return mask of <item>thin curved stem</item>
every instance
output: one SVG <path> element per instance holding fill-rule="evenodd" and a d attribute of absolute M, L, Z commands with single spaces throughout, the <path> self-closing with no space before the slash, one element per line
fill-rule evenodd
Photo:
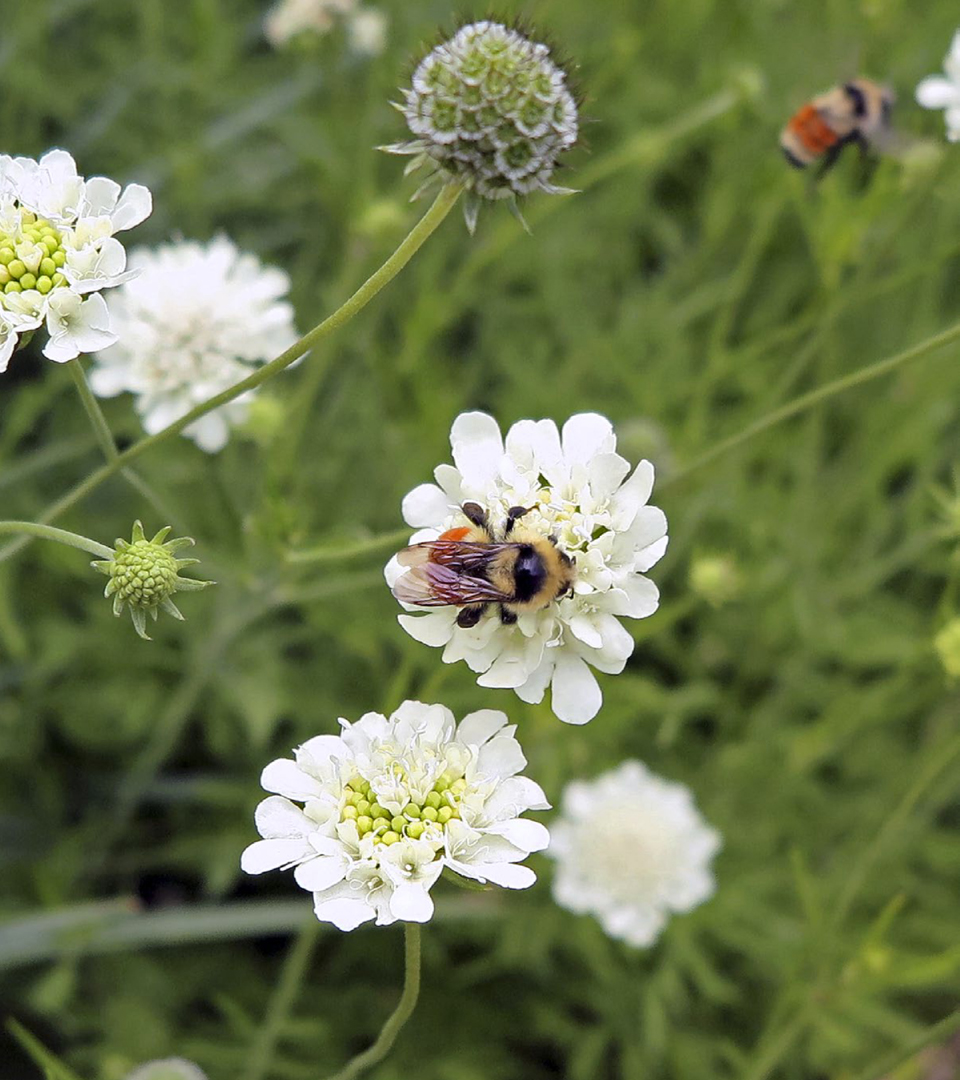
<path fill-rule="evenodd" d="M 78 357 L 66 363 L 79 396 L 93 428 L 98 443 L 107 461 L 113 461 L 118 455 L 118 450 L 111 431 L 101 408 L 90 386 L 83 368 L 81 361 Z"/>
<path fill-rule="evenodd" d="M 388 533 L 362 539 L 342 546 L 326 545 L 308 549 L 288 551 L 285 558 L 288 563 L 313 563 L 335 562 L 383 549 L 405 545 L 413 529 L 406 528 Z"/>
<path fill-rule="evenodd" d="M 798 415 L 840 393 L 873 380 L 960 339 L 960 322 L 936 335 L 891 357 L 886 358 L 825 384 L 794 399 L 751 424 L 736 434 L 722 440 L 685 467 L 679 469 L 664 481 L 665 485 L 673 483 L 754 437 L 784 421 Z"/>
<path fill-rule="evenodd" d="M 420 925 L 416 923 L 404 923 L 405 967 L 405 980 L 403 992 L 397 1007 L 385 1024 L 376 1040 L 370 1048 L 355 1057 L 341 1070 L 331 1076 L 328 1080 L 353 1080 L 385 1057 L 391 1048 L 403 1026 L 413 1013 L 419 995 L 421 966 Z"/>
<path fill-rule="evenodd" d="M 0 521 L 0 533 L 14 533 L 58 542 L 95 555 L 101 558 L 112 559 L 115 553 L 112 549 L 81 535 L 39 523 L 12 520 L 14 521 Z"/>
<path fill-rule="evenodd" d="M 157 433 L 142 439 L 114 457 L 89 475 L 47 509 L 40 519 L 45 523 L 52 521 L 142 454 L 178 434 L 201 417 L 262 384 L 291 365 L 303 356 L 317 343 L 351 319 L 377 295 L 404 267 L 450 212 L 462 193 L 462 185 L 450 182 L 441 189 L 432 205 L 388 259 L 334 312 L 276 358 L 226 390 L 208 399 Z M 4 561 L 22 548 L 29 541 L 21 539 L 0 549 L 0 561 Z"/>

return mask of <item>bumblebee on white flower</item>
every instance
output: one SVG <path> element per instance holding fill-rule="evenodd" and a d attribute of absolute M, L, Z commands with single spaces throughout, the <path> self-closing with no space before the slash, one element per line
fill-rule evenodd
<path fill-rule="evenodd" d="M 128 391 L 136 395 L 136 408 L 149 435 L 156 433 L 204 401 L 248 376 L 255 368 L 279 355 L 297 339 L 292 305 L 284 299 L 291 285 L 286 272 L 262 266 L 255 256 L 241 253 L 232 241 L 221 235 L 206 244 L 184 241 L 131 252 L 130 263 L 139 276 L 110 296 L 109 315 L 121 339 L 96 354 L 89 381 L 95 393 L 104 398 Z M 230 426 L 244 420 L 252 396 L 249 392 L 207 414 L 183 430 L 205 451 L 216 452 L 227 443 Z"/>
<path fill-rule="evenodd" d="M 433 610 L 399 616 L 400 625 L 419 642 L 444 649 L 443 662 L 465 661 L 483 686 L 512 688 L 523 701 L 539 703 L 550 686 L 554 714 L 568 723 L 585 723 L 599 712 L 603 697 L 591 667 L 612 675 L 623 670 L 635 643 L 618 619 L 648 617 L 659 607 L 659 590 L 644 574 L 663 556 L 667 546 L 667 521 L 661 509 L 647 505 L 654 481 L 654 466 L 643 460 L 631 474 L 629 463 L 616 452 L 616 438 L 609 420 L 595 414 L 576 414 L 565 423 L 561 434 L 552 420 L 523 420 L 513 425 L 504 440 L 493 417 L 473 411 L 459 416 L 450 431 L 454 465 L 440 465 L 434 472 L 437 483 L 419 485 L 402 500 L 403 519 L 415 529 L 411 544 L 431 542 L 453 530 L 460 533 L 481 510 L 497 535 L 502 537 L 519 509 L 525 537 L 547 539 L 562 559 L 573 565 L 555 599 L 536 610 L 523 610 L 523 605 L 487 606 L 482 616 L 466 626 L 459 607 L 430 605 Z M 409 595 L 399 580 L 408 572 L 396 556 L 385 568 L 387 583 L 403 597 Z"/>
<path fill-rule="evenodd" d="M 21 338 L 45 324 L 50 337 L 42 353 L 56 362 L 66 362 L 83 353 L 106 347 L 116 340 L 103 299 L 96 293 L 129 280 L 136 272 L 126 270 L 126 252 L 114 234 L 134 227 L 149 215 L 153 206 L 149 190 L 139 183 L 124 188 L 106 177 L 86 179 L 78 175 L 75 160 L 65 150 L 51 150 L 38 160 L 0 155 L 0 372 L 4 371 Z"/>
<path fill-rule="evenodd" d="M 252 875 L 279 868 L 293 868 L 296 883 L 313 894 L 316 917 L 348 931 L 371 919 L 381 926 L 397 921 L 426 922 L 434 912 L 430 890 L 445 866 L 462 877 L 510 888 L 527 888 L 536 880 L 533 871 L 518 864 L 530 853 L 545 848 L 550 839 L 544 825 L 519 817 L 526 811 L 550 808 L 539 785 L 519 774 L 527 762 L 504 713 L 485 709 L 467 715 L 458 726 L 448 708 L 407 700 L 389 718 L 370 712 L 354 724 L 341 719 L 341 735 L 318 735 L 295 750 L 294 760 L 280 759 L 265 767 L 260 783 L 273 794 L 258 805 L 255 823 L 262 838 L 243 851 L 241 868 Z"/>
<path fill-rule="evenodd" d="M 954 34 L 949 51 L 944 61 L 944 76 L 935 75 L 923 79 L 916 88 L 916 100 L 922 106 L 929 109 L 944 109 L 948 140 L 952 142 L 960 141 L 960 29 Z"/>
<path fill-rule="evenodd" d="M 594 914 L 610 936 L 644 948 L 654 943 L 671 914 L 688 912 L 712 896 L 716 887 L 710 864 L 721 845 L 720 835 L 703 821 L 687 786 L 655 776 L 640 761 L 630 760 L 594 780 L 572 782 L 564 790 L 560 815 L 552 824 L 548 853 L 557 863 L 552 892 L 558 904 L 577 914 Z"/>

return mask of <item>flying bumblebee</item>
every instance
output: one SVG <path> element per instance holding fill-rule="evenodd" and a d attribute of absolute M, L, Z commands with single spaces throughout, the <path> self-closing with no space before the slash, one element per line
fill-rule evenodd
<path fill-rule="evenodd" d="M 883 141 L 889 132 L 890 116 L 895 99 L 892 90 L 867 79 L 860 78 L 831 89 L 801 107 L 788 122 L 780 135 L 780 145 L 788 161 L 795 167 L 802 168 L 822 159 L 824 172 L 833 165 L 845 145 L 856 143 L 864 150 Z"/>
<path fill-rule="evenodd" d="M 398 553 L 398 562 L 407 569 L 392 586 L 393 595 L 401 602 L 424 607 L 455 605 L 460 608 L 456 622 L 462 628 L 475 626 L 490 604 L 499 604 L 500 619 L 505 624 L 514 624 L 520 614 L 540 610 L 571 591 L 575 575 L 575 564 L 550 538 L 546 538 L 517 524 L 530 508 L 514 507 L 509 510 L 502 532 L 498 536 L 491 526 L 486 512 L 478 503 L 466 502 L 461 509 L 471 525 L 449 529 L 435 540 L 411 545 Z"/>

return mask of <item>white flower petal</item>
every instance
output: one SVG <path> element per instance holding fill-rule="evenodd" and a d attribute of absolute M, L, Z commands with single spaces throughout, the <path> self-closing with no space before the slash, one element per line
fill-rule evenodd
<path fill-rule="evenodd" d="M 562 435 L 562 445 L 565 460 L 568 466 L 576 463 L 587 464 L 594 455 L 614 452 L 616 441 L 611 423 L 605 417 L 594 413 L 582 413 L 570 417 L 563 426 Z"/>
<path fill-rule="evenodd" d="M 409 635 L 421 643 L 434 647 L 446 645 L 452 639 L 456 626 L 457 609 L 442 609 L 419 615 L 398 615 L 398 622 Z"/>
<path fill-rule="evenodd" d="M 504 450 L 499 426 L 493 418 L 483 412 L 470 412 L 458 416 L 451 429 L 451 445 L 454 461 L 462 476 L 464 488 L 480 491 L 487 487 L 496 476 Z"/>
<path fill-rule="evenodd" d="M 450 501 L 444 491 L 434 484 L 424 483 L 415 488 L 404 497 L 401 508 L 402 516 L 407 524 L 416 528 L 435 525 L 451 513 Z"/>
<path fill-rule="evenodd" d="M 519 849 L 528 853 L 546 849 L 550 841 L 550 836 L 546 827 L 539 822 L 527 819 L 515 819 L 491 827 L 488 831 L 502 837 Z"/>
<path fill-rule="evenodd" d="M 932 76 L 924 79 L 917 85 L 915 93 L 917 102 L 923 107 L 930 109 L 945 108 L 960 104 L 960 86 L 940 76 Z"/>
<path fill-rule="evenodd" d="M 278 759 L 266 766 L 262 772 L 260 780 L 262 787 L 266 790 L 301 801 L 321 795 L 323 790 L 319 781 L 303 772 L 294 761 L 286 759 Z"/>
<path fill-rule="evenodd" d="M 477 760 L 478 773 L 484 777 L 501 779 L 515 775 L 525 766 L 526 762 L 519 743 L 511 736 L 497 735 L 481 747 Z"/>
<path fill-rule="evenodd" d="M 653 465 L 648 461 L 644 460 L 639 463 L 631 476 L 611 498 L 611 527 L 617 531 L 624 531 L 630 527 L 641 507 L 647 503 L 652 491 L 655 475 Z"/>
<path fill-rule="evenodd" d="M 507 716 L 499 710 L 487 709 L 481 709 L 468 714 L 461 720 L 457 734 L 458 741 L 466 745 L 482 746 L 508 723 Z"/>
<path fill-rule="evenodd" d="M 313 830 L 314 826 L 299 807 L 282 796 L 270 796 L 258 805 L 255 812 L 255 823 L 261 836 L 267 839 L 303 837 Z"/>
<path fill-rule="evenodd" d="M 422 923 L 429 921 L 434 911 L 434 903 L 427 890 L 418 884 L 411 883 L 402 885 L 396 888 L 390 901 L 390 911 L 398 920 Z"/>
<path fill-rule="evenodd" d="M 317 920 L 331 923 L 341 930 L 348 932 L 376 917 L 376 909 L 359 898 L 343 897 L 331 899 L 321 899 L 321 896 L 316 896 L 314 909 Z"/>
<path fill-rule="evenodd" d="M 578 656 L 562 652 L 557 658 L 552 683 L 552 707 L 555 714 L 564 722 L 574 724 L 586 723 L 598 713 L 602 703 L 602 695 L 597 681 L 584 661 Z"/>
<path fill-rule="evenodd" d="M 309 845 L 302 839 L 268 839 L 257 841 L 247 847 L 241 855 L 241 867 L 244 872 L 255 875 L 294 863 L 310 854 Z"/>
<path fill-rule="evenodd" d="M 347 867 L 347 861 L 344 857 L 328 856 L 320 856 L 300 864 L 295 868 L 294 875 L 296 881 L 299 886 L 307 891 L 318 892 L 337 884 L 344 879 Z"/>

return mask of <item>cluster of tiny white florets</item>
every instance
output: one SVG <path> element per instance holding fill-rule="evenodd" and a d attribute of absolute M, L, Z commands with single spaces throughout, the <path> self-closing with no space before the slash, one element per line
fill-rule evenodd
<path fill-rule="evenodd" d="M 4 371 L 16 346 L 45 323 L 50 337 L 43 350 L 46 357 L 61 363 L 116 341 L 100 290 L 120 284 L 132 275 L 126 271 L 126 253 L 114 234 L 133 227 L 151 213 L 151 195 L 144 186 L 133 184 L 122 191 L 119 185 L 103 176 L 86 180 L 78 175 L 74 159 L 64 150 L 52 150 L 38 160 L 0 155 L 0 371 Z"/>
<path fill-rule="evenodd" d="M 468 224 L 474 225 L 479 199 L 514 199 L 538 190 L 550 193 L 566 193 L 550 182 L 560 154 L 575 144 L 579 133 L 577 104 L 567 85 L 564 71 L 552 61 L 548 47 L 498 23 L 483 21 L 464 26 L 451 40 L 433 49 L 418 66 L 400 108 L 416 139 L 385 148 L 391 152 L 415 155 L 411 168 L 432 161 L 442 175 L 459 180 L 469 188 L 474 200 L 467 202 Z"/>
<path fill-rule="evenodd" d="M 460 876 L 512 888 L 525 888 L 536 880 L 532 871 L 517 864 L 549 841 L 545 827 L 520 817 L 525 810 L 549 808 L 543 793 L 533 781 L 518 775 L 526 761 L 504 714 L 487 709 L 467 715 L 458 726 L 446 707 L 407 701 L 389 718 L 371 712 L 353 724 L 341 719 L 341 736 L 321 735 L 295 750 L 295 761 L 281 759 L 267 766 L 260 781 L 266 790 L 277 793 L 261 802 L 255 817 L 262 838 L 245 851 L 240 865 L 250 874 L 294 866 L 296 883 L 313 894 L 316 916 L 347 931 L 373 918 L 379 924 L 429 920 L 434 908 L 428 893 L 445 867 Z"/>
<path fill-rule="evenodd" d="M 152 249 L 135 249 L 129 261 L 139 277 L 110 295 L 108 309 L 121 340 L 96 354 L 89 381 L 98 396 L 109 397 L 128 391 L 136 396 L 135 406 L 149 435 L 156 433 L 209 398 L 239 382 L 260 365 L 275 358 L 297 339 L 292 305 L 285 299 L 290 287 L 290 277 L 279 268 L 263 266 L 254 255 L 241 252 L 229 238 L 220 234 L 206 244 L 182 240 Z M 199 418 L 183 430 L 206 452 L 217 452 L 227 443 L 231 425 L 244 420 L 254 391 L 250 391 Z"/>

